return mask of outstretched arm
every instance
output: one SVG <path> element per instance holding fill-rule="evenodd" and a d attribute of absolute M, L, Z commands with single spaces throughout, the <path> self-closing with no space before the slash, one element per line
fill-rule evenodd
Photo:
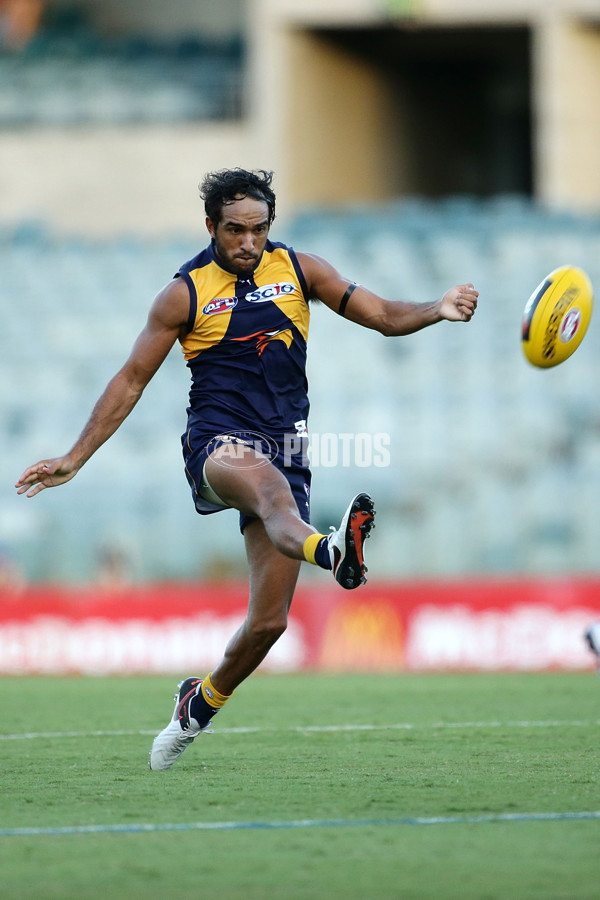
<path fill-rule="evenodd" d="M 88 421 L 76 442 L 68 453 L 60 457 L 42 460 L 27 468 L 16 483 L 17 493 L 32 497 L 44 489 L 68 482 L 107 439 L 115 432 L 132 410 L 142 394 L 144 389 L 166 357 L 186 322 L 189 308 L 189 296 L 187 287 L 181 279 L 166 286 L 158 295 L 150 311 L 146 325 L 136 340 L 130 356 L 124 365 L 111 380 L 95 405 Z"/>
<path fill-rule="evenodd" d="M 386 300 L 358 284 L 349 297 L 343 314 L 348 319 L 387 336 L 407 335 L 442 320 L 469 322 L 477 308 L 478 291 L 469 283 L 450 288 L 441 299 L 426 303 L 413 303 L 399 300 L 395 301 Z M 333 266 L 323 259 L 312 254 L 298 253 L 298 258 L 308 285 L 311 297 L 320 300 L 336 312 L 340 312 L 340 305 L 351 282 L 337 272 Z"/>

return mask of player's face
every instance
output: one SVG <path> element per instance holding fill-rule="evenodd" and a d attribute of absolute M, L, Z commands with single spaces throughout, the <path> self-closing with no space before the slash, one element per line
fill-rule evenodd
<path fill-rule="evenodd" d="M 210 219 L 206 220 L 208 230 L 215 242 L 216 255 L 227 269 L 239 275 L 249 274 L 255 269 L 261 257 L 267 240 L 269 228 L 269 209 L 266 202 L 249 197 L 245 197 L 223 206 L 221 219 L 216 228 Z"/>

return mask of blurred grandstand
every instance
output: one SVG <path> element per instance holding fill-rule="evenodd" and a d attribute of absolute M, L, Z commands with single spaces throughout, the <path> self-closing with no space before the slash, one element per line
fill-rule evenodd
<path fill-rule="evenodd" d="M 0 127 L 43 126 L 71 127 L 94 124 L 139 124 L 236 119 L 241 115 L 241 93 L 243 52 L 241 40 L 237 38 L 204 40 L 196 35 L 165 39 L 144 33 L 106 36 L 94 29 L 81 8 L 68 6 L 49 11 L 44 26 L 34 33 L 18 53 L 9 46 L 0 56 Z"/>
<path fill-rule="evenodd" d="M 578 353 L 557 370 L 534 371 L 520 351 L 520 320 L 527 297 L 550 270 L 566 262 L 585 268 L 596 285 L 600 284 L 600 215 L 549 211 L 529 195 L 507 193 L 501 196 L 407 197 L 403 199 L 289 210 L 274 226 L 274 238 L 323 255 L 348 276 L 387 296 L 429 300 L 454 283 L 472 280 L 481 292 L 480 308 L 470 327 L 441 325 L 405 339 L 387 339 L 361 331 L 317 305 L 313 308 L 309 354 L 312 431 L 317 435 L 357 432 L 390 435 L 390 466 L 318 465 L 314 471 L 313 521 L 326 531 L 354 489 L 372 490 L 378 505 L 378 529 L 369 547 L 371 572 L 381 576 L 596 572 L 600 527 L 600 416 L 597 393 L 600 334 L 595 319 Z M 0 302 L 4 322 L 0 368 L 1 475 L 0 542 L 9 547 L 30 581 L 94 579 L 103 546 L 117 546 L 128 556 L 134 577 L 145 579 L 202 577 L 232 572 L 244 567 L 243 543 L 236 535 L 236 514 L 230 511 L 200 521 L 190 501 L 179 449 L 179 436 L 184 429 L 187 374 L 180 352 L 175 348 L 124 426 L 69 485 L 28 502 L 11 494 L 10 486 L 29 462 L 66 451 L 81 429 L 98 394 L 124 360 L 158 289 L 205 243 L 199 207 L 195 230 L 166 228 L 154 237 L 112 228 L 111 236 L 57 229 L 47 218 L 0 222 Z M 239 32 L 209 43 L 195 34 L 175 40 L 140 34 L 101 36 L 78 17 L 56 18 L 19 53 L 7 49 L 0 56 L 0 137 L 40 130 L 106 126 L 234 121 L 243 114 L 244 44 Z M 246 160 L 201 156 L 196 182 L 204 169 Z"/>
<path fill-rule="evenodd" d="M 534 371 L 521 356 L 519 326 L 524 303 L 539 277 L 564 260 L 585 267 L 596 284 L 600 283 L 600 219 L 542 214 L 524 199 L 408 201 L 335 215 L 321 209 L 277 230 L 277 237 L 324 255 L 349 276 L 388 296 L 436 297 L 450 284 L 471 278 L 481 290 L 480 310 L 470 327 L 442 325 L 405 339 L 386 340 L 333 317 L 326 308 L 313 307 L 309 367 L 315 434 L 390 433 L 391 465 L 383 468 L 320 465 L 314 472 L 313 517 L 322 528 L 335 521 L 340 502 L 356 488 L 371 489 L 379 502 L 378 531 L 369 549 L 377 574 L 595 571 L 600 530 L 600 416 L 597 399 L 599 334 L 593 323 L 579 352 L 557 370 Z M 58 239 L 38 228 L 3 234 L 0 249 L 4 327 L 0 405 L 6 449 L 1 461 L 3 484 L 10 483 L 30 460 L 63 452 L 77 434 L 101 389 L 125 358 L 156 291 L 197 247 L 191 240 L 168 238 L 161 241 Z M 69 486 L 31 502 L 5 497 L 0 515 L 0 538 L 17 544 L 31 578 L 90 576 L 99 543 L 121 538 L 137 560 L 138 574 L 148 577 L 191 576 L 212 570 L 225 548 L 243 553 L 242 542 L 232 537 L 233 512 L 196 522 L 183 474 L 177 439 L 185 426 L 186 368 L 175 349 L 122 429 Z"/>

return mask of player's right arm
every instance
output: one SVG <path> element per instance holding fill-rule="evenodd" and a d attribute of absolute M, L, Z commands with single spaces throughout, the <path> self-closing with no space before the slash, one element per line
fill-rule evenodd
<path fill-rule="evenodd" d="M 119 427 L 135 406 L 146 386 L 163 362 L 179 336 L 183 335 L 189 312 L 189 291 L 183 279 L 176 279 L 168 284 L 157 296 L 151 308 L 145 327 L 138 336 L 127 361 L 111 380 L 95 405 L 88 421 L 76 442 L 68 453 L 60 457 L 42 460 L 27 468 L 16 483 L 17 493 L 21 494 L 27 491 L 27 496 L 32 497 L 44 489 L 68 482 L 97 450 Z"/>

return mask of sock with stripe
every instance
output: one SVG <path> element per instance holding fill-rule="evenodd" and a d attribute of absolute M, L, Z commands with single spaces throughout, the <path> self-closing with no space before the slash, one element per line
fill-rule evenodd
<path fill-rule="evenodd" d="M 195 697 L 190 701 L 189 712 L 190 716 L 196 720 L 201 728 L 204 728 L 214 716 L 225 704 L 232 694 L 228 695 L 221 694 L 212 684 L 210 672 L 202 682 L 198 689 Z"/>
<path fill-rule="evenodd" d="M 332 566 L 328 545 L 327 546 L 328 536 L 322 534 L 316 533 L 309 536 L 304 543 L 303 549 L 305 560 L 324 569 L 331 570 Z"/>

